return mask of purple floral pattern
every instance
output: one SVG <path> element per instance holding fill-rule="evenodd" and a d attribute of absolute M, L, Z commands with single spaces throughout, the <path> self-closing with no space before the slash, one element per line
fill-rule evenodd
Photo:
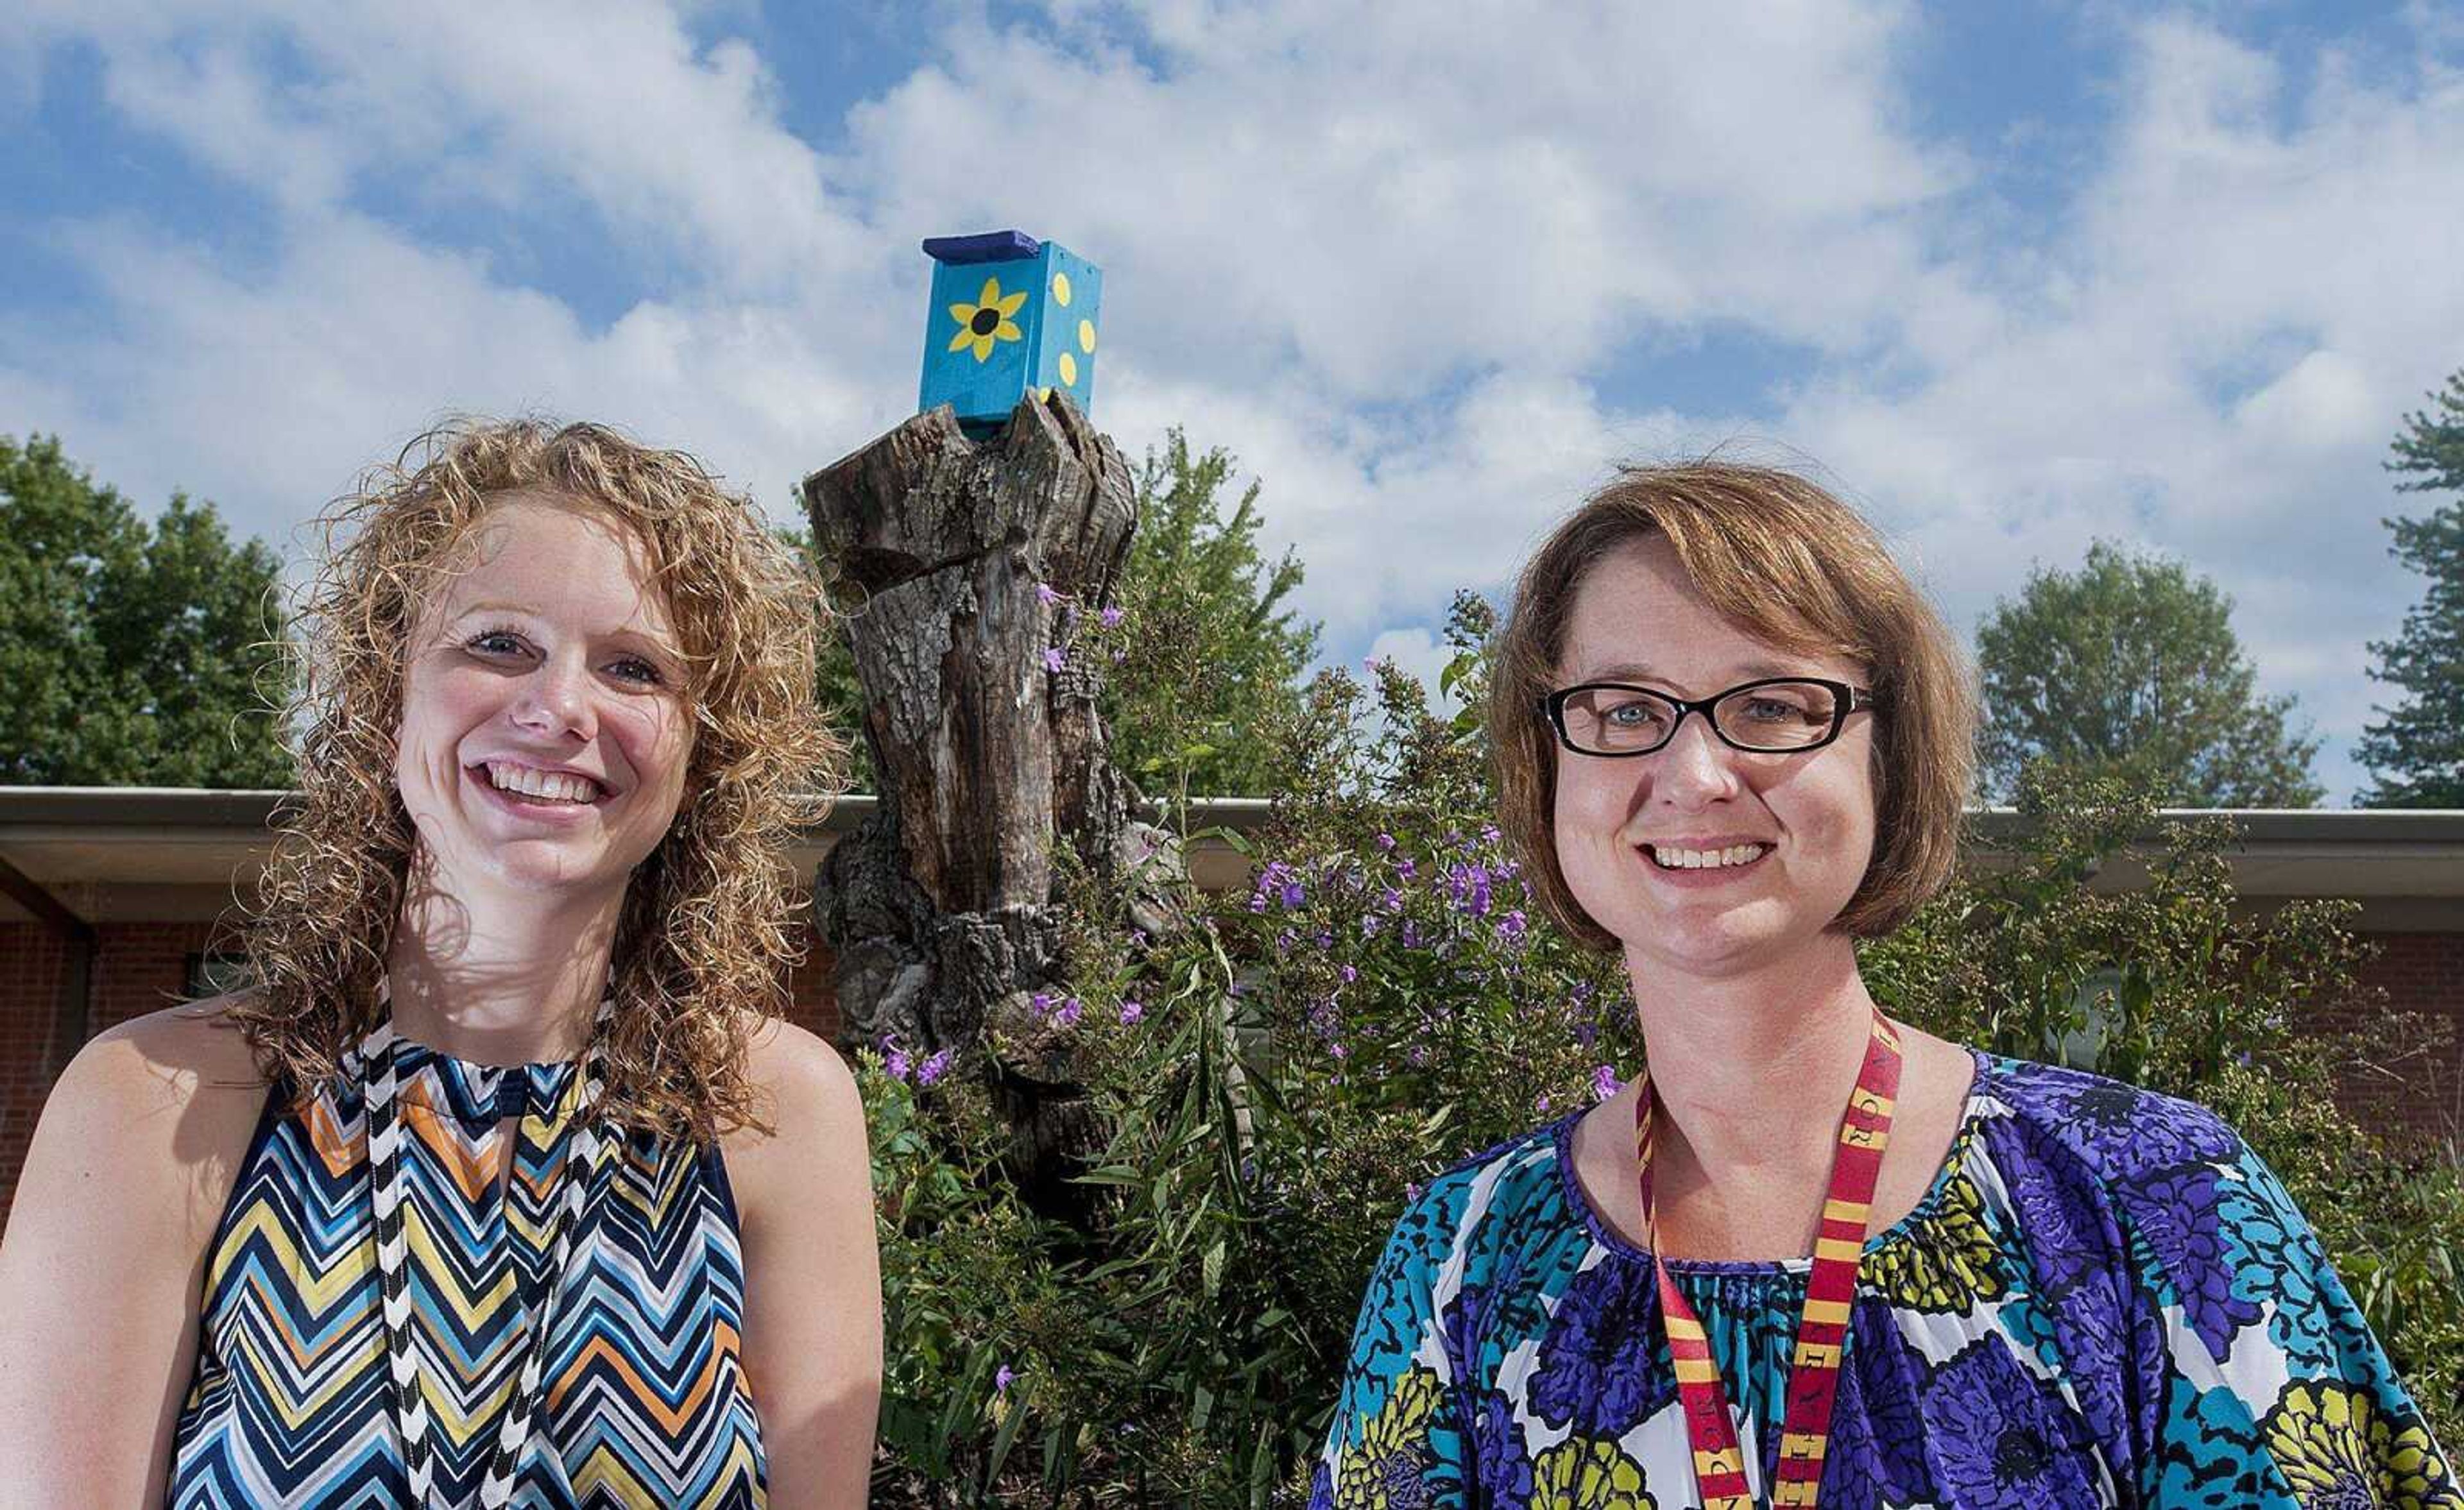
<path fill-rule="evenodd" d="M 2182 1167 L 2145 1181 L 2126 1200 L 2156 1272 L 2150 1276 L 2162 1297 L 2181 1305 L 2188 1323 L 2215 1357 L 2224 1357 L 2236 1332 L 2260 1319 L 2259 1305 L 2237 1291 L 2218 1211 L 2223 1182 L 2217 1170 L 2202 1165 Z"/>
<path fill-rule="evenodd" d="M 2355 1485 L 2457 1510 L 2453 1476 L 2305 1224 L 2272 1175 L 2211 1112 L 2072 1071 L 1983 1060 L 1976 1092 L 1947 1165 L 1917 1211 L 1878 1240 L 1859 1284 L 1826 1458 L 1823 1502 L 2045 1509 L 2104 1500 L 2320 1509 Z M 1365 1303 L 1350 1376 L 1310 1500 L 1314 1510 L 1354 1506 L 1636 1507 L 1691 1502 L 1693 1469 L 1668 1413 L 1678 1409 L 1651 1262 L 1602 1228 L 1571 1175 L 1567 1122 L 1509 1144 L 1436 1181 L 1399 1226 Z M 1771 1482 L 1803 1267 L 1726 1262 L 1679 1266 L 1678 1280 L 1703 1320 L 1731 1402 L 1753 1418 L 1759 1483 Z M 2194 1388 L 2230 1357 L 2229 1387 Z"/>
<path fill-rule="evenodd" d="M 1945 1501 L 1976 1510 L 2042 1510 L 2042 1506 L 2098 1504 L 2092 1443 L 2084 1421 L 2070 1410 L 2053 1386 L 2023 1368 L 2005 1340 L 1988 1337 L 1973 1344 L 1927 1378 L 1923 1408 L 1924 1423 L 1938 1486 Z"/>
<path fill-rule="evenodd" d="M 1662 1346 L 1646 1345 L 1661 1335 L 1656 1280 L 1648 1263 L 1611 1259 L 1574 1276 L 1556 1312 L 1555 1322 L 1542 1341 L 1528 1397 L 1533 1414 L 1543 1422 L 1588 1435 L 1617 1438 L 1676 1399 L 1675 1380 Z"/>

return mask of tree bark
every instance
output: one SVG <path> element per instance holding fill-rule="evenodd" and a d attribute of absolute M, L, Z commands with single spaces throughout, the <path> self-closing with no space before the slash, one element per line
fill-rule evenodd
<path fill-rule="evenodd" d="M 1120 451 L 1062 396 L 1021 402 L 1003 429 L 984 443 L 967 438 L 947 405 L 918 416 L 806 479 L 801 490 L 820 556 L 837 564 L 881 805 L 829 854 L 815 884 L 818 922 L 833 952 L 842 1043 L 896 1043 L 916 1060 L 949 1049 L 961 1072 L 985 1072 L 1023 1140 L 1029 1164 L 1048 1173 L 1091 1134 L 1067 1074 L 1067 1035 L 1030 1006 L 1034 993 L 1058 986 L 1060 930 L 1054 856 L 1064 844 L 1101 878 L 1139 868 L 1129 846 L 1154 847 L 1154 834 L 1130 821 L 1131 788 L 1110 762 L 1097 702 L 1102 667 L 1069 645 L 1074 629 L 1109 602 L 1137 521 L 1134 487 Z M 996 1061 L 983 1051 L 992 1022 L 1014 1051 Z"/>

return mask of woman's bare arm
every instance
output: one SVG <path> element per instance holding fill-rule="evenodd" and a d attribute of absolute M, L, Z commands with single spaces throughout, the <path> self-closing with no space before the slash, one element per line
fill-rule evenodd
<path fill-rule="evenodd" d="M 0 1507 L 129 1506 L 162 1501 L 173 1426 L 194 1365 L 204 1256 L 266 1094 L 244 1044 L 211 1003 L 154 1015 L 112 1029 L 81 1051 L 51 1092 L 22 1171 L 0 1253 Z"/>
<path fill-rule="evenodd" d="M 879 1269 L 866 1127 L 852 1075 L 833 1049 L 803 1029 L 778 1024 L 765 1028 L 753 1048 L 753 1075 L 765 1091 L 771 1136 L 744 1128 L 725 1141 L 725 1154 L 742 1225 L 748 1303 L 744 1361 L 761 1412 L 773 1510 L 865 1505 L 882 1373 Z"/>

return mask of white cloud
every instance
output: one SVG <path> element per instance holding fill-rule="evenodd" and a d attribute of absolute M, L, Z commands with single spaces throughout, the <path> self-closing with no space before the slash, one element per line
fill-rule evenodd
<path fill-rule="evenodd" d="M 1137 271 L 1108 293 L 1117 318 L 1178 368 L 1240 387 L 1285 380 L 1293 366 L 1338 401 L 1420 399 L 1486 365 L 1551 377 L 1583 369 L 1648 323 L 1737 315 L 1798 339 L 1847 346 L 1868 339 L 1886 289 L 1920 264 L 1916 235 L 1897 218 L 1955 184 L 1955 165 L 1893 130 L 1883 85 L 1901 9 L 1861 3 L 1593 9 L 1537 13 L 1523 6 L 1455 8 L 1440 25 L 1424 6 L 1328 6 L 1295 2 L 1241 9 L 1173 5 L 1065 13 L 1062 32 L 959 28 L 940 61 L 853 115 L 854 151 L 842 167 L 889 225 L 1020 224 Z"/>
<path fill-rule="evenodd" d="M 28 56 L 69 36 L 96 49 L 109 106 L 244 192 L 232 212 L 271 224 L 270 254 L 248 266 L 165 237 L 143 208 L 53 230 L 89 273 L 111 336 L 12 335 L 0 349 L 0 395 L 16 426 L 69 430 L 73 449 L 142 498 L 186 483 L 275 536 L 440 411 L 534 406 L 609 419 L 697 450 L 778 509 L 794 480 L 906 414 L 925 281 L 916 235 L 1016 224 L 1090 253 L 1110 271 L 1098 416 L 1133 455 L 1176 422 L 1262 477 L 1272 543 L 1296 542 L 1310 571 L 1298 606 L 1329 624 L 1331 654 L 1436 655 L 1429 632 L 1456 585 L 1503 586 L 1535 536 L 1622 456 L 1695 452 L 1738 435 L 1797 447 L 1871 511 L 1958 622 L 2102 536 L 2173 551 L 2233 591 L 2262 674 L 2344 740 L 2368 717 L 2362 642 L 2388 632 L 2418 586 L 2386 559 L 2379 515 L 2402 508 L 2377 466 L 2398 413 L 2464 358 L 2463 88 L 2433 9 L 2413 12 L 2422 52 L 2401 75 L 2329 49 L 2299 77 L 2201 19 L 2130 20 L 2107 132 L 2038 243 L 2013 244 L 1991 211 L 1996 164 L 1914 136 L 1895 66 L 1923 18 L 1888 0 L 1653 7 L 1418 6 L 1055 1 L 1033 23 L 996 27 L 963 5 L 936 18 L 933 59 L 849 114 L 840 146 L 823 155 L 781 123 L 796 69 L 652 5 L 369 10 L 263 0 L 192 18 L 100 1 L 38 9 L 5 61 L 12 79 L 43 77 Z M 1727 330 L 1808 355 L 1761 424 L 1601 387 L 1620 355 Z M 637 285 L 599 318 L 568 288 L 525 286 L 488 248 L 581 234 Z"/>

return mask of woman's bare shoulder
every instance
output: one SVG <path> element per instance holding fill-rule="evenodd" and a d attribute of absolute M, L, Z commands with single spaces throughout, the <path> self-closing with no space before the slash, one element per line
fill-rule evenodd
<path fill-rule="evenodd" d="M 128 1180 L 150 1183 L 149 1174 L 202 1194 L 216 1182 L 225 1185 L 264 1104 L 268 1085 L 229 1010 L 236 997 L 225 996 L 169 1008 L 114 1026 L 86 1044 L 66 1068 L 46 1105 L 37 1140 L 76 1148 L 119 1169 Z"/>
<path fill-rule="evenodd" d="M 95 1038 L 81 1050 L 62 1078 L 61 1087 L 106 1098 L 121 1111 L 186 1109 L 200 1101 L 261 1099 L 267 1083 L 230 1010 L 244 997 L 233 994 L 167 1008 L 117 1025 Z"/>
<path fill-rule="evenodd" d="M 792 1136 L 799 1130 L 833 1132 L 851 1117 L 860 1125 L 862 1113 L 853 1073 L 844 1057 L 827 1041 L 803 1027 L 774 1018 L 758 1026 L 749 1041 L 747 1068 L 755 1086 L 761 1120 L 773 1125 L 768 1130 L 745 1129 L 755 1140 Z"/>
<path fill-rule="evenodd" d="M 763 1126 L 736 1127 L 721 1138 L 737 1193 L 759 1203 L 761 1189 L 775 1177 L 788 1190 L 812 1174 L 816 1165 L 849 1160 L 860 1166 L 867 1163 L 864 1113 L 852 1069 L 833 1046 L 810 1031 L 781 1019 L 769 1019 L 757 1028 L 749 1045 L 747 1068 L 755 1086 L 757 1110 Z"/>

